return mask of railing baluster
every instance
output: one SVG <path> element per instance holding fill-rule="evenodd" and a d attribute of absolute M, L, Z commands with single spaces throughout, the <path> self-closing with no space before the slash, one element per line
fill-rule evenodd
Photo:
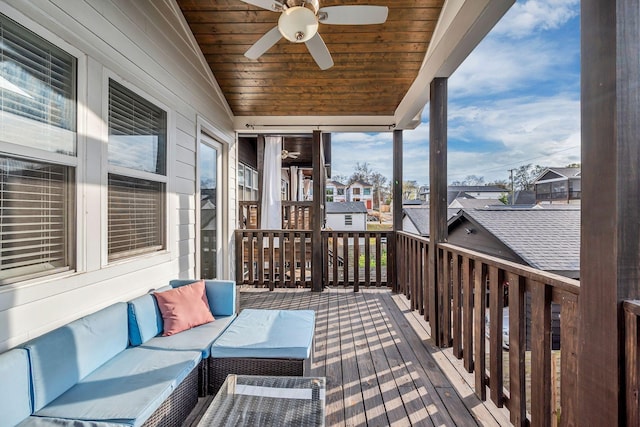
<path fill-rule="evenodd" d="M 639 377 L 640 373 L 638 344 L 639 346 L 638 331 L 638 314 L 631 311 L 632 307 L 631 302 L 625 302 L 624 307 L 625 331 L 625 392 L 626 414 L 626 422 L 627 426 L 640 426 L 640 401 L 639 397 L 640 391 Z"/>
<path fill-rule="evenodd" d="M 452 257 L 452 292 L 453 304 L 452 311 L 453 309 L 452 327 L 453 331 L 452 336 L 453 354 L 459 360 L 462 356 L 462 291 L 460 269 L 459 256 L 453 252 Z"/>
<path fill-rule="evenodd" d="M 429 309 L 430 305 L 429 282 L 430 273 L 429 266 L 429 255 L 430 245 L 428 241 L 422 241 L 423 249 L 421 256 L 422 257 L 421 261 L 424 267 L 424 277 L 425 279 L 421 285 L 422 288 L 424 317 L 425 320 L 429 321 L 430 311 Z M 435 333 L 432 329 L 431 334 Z"/>
<path fill-rule="evenodd" d="M 338 256 L 338 237 L 337 233 L 333 232 L 332 234 L 333 256 L 333 270 L 332 285 L 336 286 L 339 283 L 338 278 L 339 254 Z"/>
<path fill-rule="evenodd" d="M 264 234 L 258 231 L 257 236 L 258 266 L 257 264 L 258 269 L 257 274 L 258 272 L 258 286 L 264 286 L 265 280 L 264 274 L 265 264 L 264 249 L 265 251 L 264 244 Z"/>
<path fill-rule="evenodd" d="M 551 295 L 551 288 L 540 282 L 532 281 L 531 285 L 532 303 L 531 301 L 532 323 L 531 339 L 532 343 L 531 362 L 531 371 L 536 373 L 531 378 L 531 401 L 532 425 L 551 425 L 551 419 Z"/>
<path fill-rule="evenodd" d="M 299 286 L 306 287 L 306 236 L 304 232 L 299 232 L 300 238 L 300 275 Z"/>
<path fill-rule="evenodd" d="M 486 290 L 485 275 L 484 271 L 485 267 L 479 260 L 474 260 L 474 328 L 475 358 L 474 362 L 475 382 L 475 390 L 476 394 L 482 401 L 486 400 L 485 353 L 485 310 Z"/>
<path fill-rule="evenodd" d="M 296 266 L 295 249 L 295 233 L 288 231 L 289 249 L 289 281 L 287 285 L 289 287 L 295 287 L 296 285 L 295 270 Z"/>
<path fill-rule="evenodd" d="M 502 313 L 504 291 L 498 268 L 495 266 L 489 266 L 489 276 L 490 318 L 490 337 L 489 341 L 490 351 L 490 390 L 491 400 L 499 407 L 503 407 L 503 389 L 502 385 L 503 379 L 502 331 L 503 316 Z"/>
<path fill-rule="evenodd" d="M 375 260 L 376 266 L 376 286 L 379 287 L 381 286 L 381 238 L 379 233 L 376 233 L 376 262 Z"/>
<path fill-rule="evenodd" d="M 359 255 L 360 257 L 359 249 L 359 245 L 360 233 L 354 233 L 354 288 L 354 292 L 359 292 L 360 279 L 359 276 Z"/>
<path fill-rule="evenodd" d="M 467 257 L 463 257 L 463 351 L 464 365 L 468 373 L 473 371 L 473 293 L 473 289 L 474 273 L 471 267 L 471 260 Z"/>
<path fill-rule="evenodd" d="M 365 235 L 365 259 L 364 264 L 365 262 L 364 278 L 366 287 L 371 285 L 371 265 L 370 250 L 370 246 L 371 234 L 367 232 Z"/>
<path fill-rule="evenodd" d="M 343 285 L 348 287 L 349 283 L 349 271 L 350 269 L 348 251 L 348 232 L 342 233 L 343 245 Z"/>
<path fill-rule="evenodd" d="M 510 272 L 506 276 L 509 284 L 509 361 L 510 395 L 509 406 L 511 422 L 516 426 L 526 426 L 526 389 L 525 368 L 526 332 L 524 319 L 526 318 L 525 301 L 525 286 L 524 279 L 514 273 Z"/>
<path fill-rule="evenodd" d="M 441 284 L 442 306 L 440 309 L 441 313 L 441 329 L 442 333 L 441 342 L 443 347 L 449 347 L 451 344 L 451 311 L 450 272 L 449 251 L 437 249 L 441 255 L 438 264 L 441 269 L 442 273 L 440 276 Z"/>
<path fill-rule="evenodd" d="M 254 271 L 255 249 L 255 234 L 250 234 L 248 238 L 248 242 L 247 246 L 248 252 L 248 283 L 251 285 L 256 286 Z"/>
<path fill-rule="evenodd" d="M 275 252 L 274 243 L 274 233 L 269 231 L 268 236 L 268 248 L 269 278 L 269 282 L 268 286 L 270 291 L 274 291 L 274 250 Z"/>
<path fill-rule="evenodd" d="M 575 295 L 566 294 L 562 300 L 560 319 L 561 327 L 561 348 L 560 361 L 561 367 L 560 371 L 561 379 L 560 384 L 561 388 L 560 393 L 561 417 L 560 418 L 562 426 L 574 426 L 577 422 L 577 403 L 575 399 L 575 392 L 577 388 L 577 363 L 578 341 L 578 310 L 577 299 Z M 636 401 L 636 411 L 638 404 Z"/>

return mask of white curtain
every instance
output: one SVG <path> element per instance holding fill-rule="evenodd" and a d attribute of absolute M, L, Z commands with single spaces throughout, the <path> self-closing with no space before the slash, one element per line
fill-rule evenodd
<path fill-rule="evenodd" d="M 297 200 L 299 201 L 303 201 L 304 199 L 304 174 L 302 169 L 298 169 L 298 196 Z"/>
<path fill-rule="evenodd" d="M 265 139 L 262 198 L 261 213 L 261 229 L 266 229 L 277 230 L 282 228 L 281 209 L 281 165 L 282 137 L 265 137 Z"/>
<path fill-rule="evenodd" d="M 298 201 L 298 167 L 294 166 L 290 166 L 290 199 L 293 201 Z"/>
<path fill-rule="evenodd" d="M 304 200 L 311 200 L 310 194 L 311 184 L 311 179 L 304 179 Z"/>

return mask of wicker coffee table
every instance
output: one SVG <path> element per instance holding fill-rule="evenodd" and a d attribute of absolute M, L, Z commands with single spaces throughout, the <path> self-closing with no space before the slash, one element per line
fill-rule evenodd
<path fill-rule="evenodd" d="M 276 377 L 237 375 L 233 374 L 228 376 L 199 423 L 198 427 L 217 426 L 324 426 L 325 408 L 325 378 L 297 377 Z"/>

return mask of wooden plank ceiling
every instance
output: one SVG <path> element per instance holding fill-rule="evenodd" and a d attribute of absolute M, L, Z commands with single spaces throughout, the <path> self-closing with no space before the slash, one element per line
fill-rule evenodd
<path fill-rule="evenodd" d="M 392 115 L 417 75 L 445 0 L 320 0 L 320 7 L 343 5 L 373 5 L 388 6 L 389 14 L 386 23 L 378 25 L 350 26 L 321 24 L 319 31 L 332 55 L 335 65 L 330 69 L 321 72 L 303 44 L 292 43 L 283 38 L 257 61 L 244 58 L 244 52 L 265 33 L 276 26 L 280 13 L 260 9 L 237 0 L 178 0 L 179 5 L 235 116 L 353 116 L 360 115 L 381 116 Z"/>

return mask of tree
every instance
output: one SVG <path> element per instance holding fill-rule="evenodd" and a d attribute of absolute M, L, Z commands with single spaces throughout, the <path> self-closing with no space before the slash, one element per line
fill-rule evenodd
<path fill-rule="evenodd" d="M 485 185 L 483 176 L 472 175 L 468 175 L 462 180 L 458 180 L 451 183 L 452 186 L 478 186 Z"/>
<path fill-rule="evenodd" d="M 419 188 L 418 182 L 414 180 L 408 181 L 403 181 L 402 191 L 403 199 L 412 200 L 418 198 Z"/>
<path fill-rule="evenodd" d="M 506 190 L 510 190 L 510 185 L 507 181 L 507 180 L 502 179 L 498 179 L 493 181 L 486 184 L 488 186 L 492 186 L 501 188 Z"/>
<path fill-rule="evenodd" d="M 381 201 L 386 199 L 389 192 L 387 182 L 387 178 L 380 173 L 373 170 L 368 162 L 361 163 L 357 161 L 354 172 L 347 181 L 347 186 L 359 180 L 367 183 L 373 185 L 373 195 L 374 207 L 379 208 Z"/>
<path fill-rule="evenodd" d="M 526 165 L 521 165 L 518 169 L 514 170 L 513 178 L 514 186 L 514 191 L 526 190 L 532 190 L 533 184 L 534 179 L 538 177 L 543 170 L 544 172 L 545 167 L 539 165 L 533 166 L 531 163 Z"/>
<path fill-rule="evenodd" d="M 334 174 L 331 179 L 342 184 L 344 184 L 348 182 L 349 178 L 345 175 L 338 174 Z"/>

